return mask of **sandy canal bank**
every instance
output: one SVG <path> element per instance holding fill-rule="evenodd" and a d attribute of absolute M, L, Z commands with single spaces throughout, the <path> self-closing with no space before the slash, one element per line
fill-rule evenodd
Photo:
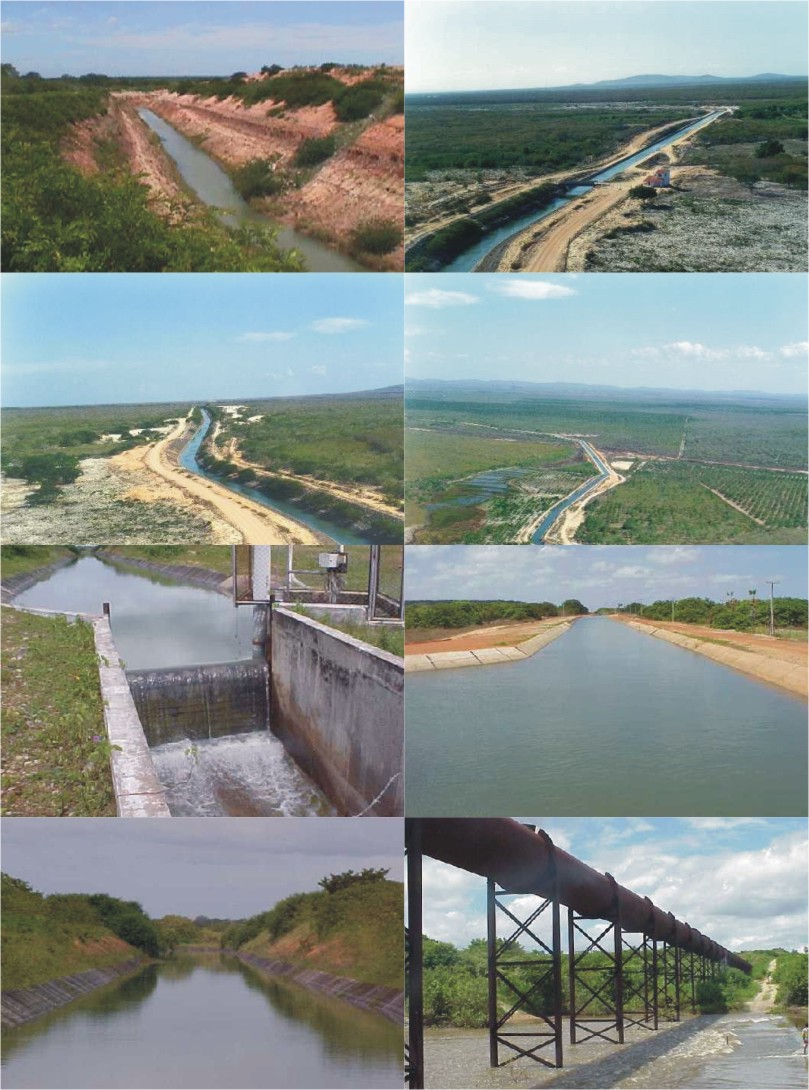
<path fill-rule="evenodd" d="M 622 622 L 632 628 L 705 656 L 758 680 L 769 683 L 796 695 L 806 697 L 809 690 L 807 675 L 807 643 L 803 641 L 790 641 L 766 636 L 674 622 L 650 621 L 624 615 L 612 615 L 610 619 Z"/>
<path fill-rule="evenodd" d="M 564 510 L 549 529 L 544 538 L 544 543 L 568 545 L 576 544 L 576 534 L 586 518 L 586 507 L 593 500 L 625 482 L 626 478 L 617 472 L 607 456 L 590 444 L 595 454 L 607 468 L 607 474 L 594 488 Z"/>
<path fill-rule="evenodd" d="M 222 486 L 181 468 L 176 461 L 176 451 L 188 430 L 188 421 L 182 418 L 170 434 L 154 443 L 138 447 L 115 456 L 111 460 L 124 468 L 131 476 L 142 476 L 143 488 L 148 491 L 157 483 L 166 482 L 178 495 L 177 502 L 190 503 L 205 510 L 212 510 L 229 524 L 239 535 L 242 541 L 251 544 L 314 544 L 329 543 L 330 539 L 314 532 L 290 518 L 234 493 Z"/>
<path fill-rule="evenodd" d="M 638 184 L 648 172 L 648 167 L 639 163 L 623 172 L 614 180 L 599 185 L 580 198 L 571 201 L 554 213 L 512 238 L 502 251 L 497 266 L 498 271 L 553 272 L 566 271 L 568 267 L 568 253 L 572 242 L 626 199 L 631 188 Z M 657 142 L 656 137 L 670 125 L 640 135 L 608 163 L 590 172 L 595 174 Z M 652 152 L 649 157 L 663 155 L 674 161 L 679 160 L 694 133 L 678 138 L 674 133 L 668 143 Z M 694 132 L 701 131 L 709 121 Z"/>
<path fill-rule="evenodd" d="M 517 661 L 530 657 L 569 630 L 575 618 L 567 619 L 557 617 L 535 622 L 491 626 L 461 633 L 438 640 L 405 643 L 405 671 L 412 672 L 497 664 L 510 661 Z"/>

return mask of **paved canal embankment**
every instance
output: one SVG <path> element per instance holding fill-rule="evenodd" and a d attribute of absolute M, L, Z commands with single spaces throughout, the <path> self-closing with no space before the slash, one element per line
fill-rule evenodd
<path fill-rule="evenodd" d="M 88 970 L 29 987 L 3 991 L 1 998 L 3 1027 L 16 1027 L 32 1021 L 71 1002 L 75 999 L 142 969 L 146 962 L 146 958 L 133 958 L 113 966 Z"/>
<path fill-rule="evenodd" d="M 571 627 L 573 620 L 559 623 L 516 645 L 510 646 L 495 646 L 475 649 L 435 652 L 424 654 L 408 654 L 405 660 L 405 669 L 406 673 L 435 670 L 498 664 L 523 660 L 535 654 L 562 635 Z"/>

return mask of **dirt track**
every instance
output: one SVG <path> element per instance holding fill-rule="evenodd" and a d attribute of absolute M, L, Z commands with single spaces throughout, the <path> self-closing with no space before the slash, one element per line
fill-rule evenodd
<path fill-rule="evenodd" d="M 114 457 L 130 472 L 142 471 L 145 477 L 144 484 L 148 487 L 150 474 L 154 474 L 179 490 L 185 500 L 190 498 L 206 508 L 212 508 L 241 535 L 246 544 L 321 544 L 324 538 L 291 519 L 235 494 L 223 487 L 172 465 L 167 456 L 168 447 L 180 437 L 187 427 L 187 421 L 181 420 L 169 435 L 155 443 L 125 452 Z"/>
<path fill-rule="evenodd" d="M 479 650 L 500 645 L 516 645 L 547 629 L 560 624 L 560 618 L 556 617 L 539 621 L 535 621 L 497 625 L 463 631 L 457 634 L 438 639 L 422 642 L 413 641 L 405 644 L 405 654 L 430 654 L 453 651 Z"/>

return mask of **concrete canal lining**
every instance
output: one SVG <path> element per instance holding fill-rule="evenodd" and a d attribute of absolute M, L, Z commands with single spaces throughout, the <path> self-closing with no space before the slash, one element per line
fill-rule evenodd
<path fill-rule="evenodd" d="M 414 672 L 488 665 L 519 661 L 532 656 L 566 632 L 573 623 L 572 619 L 544 631 L 515 646 L 495 647 L 474 650 L 439 652 L 427 654 L 408 655 L 405 660 L 405 672 Z"/>
<path fill-rule="evenodd" d="M 354 816 L 365 811 L 379 816 L 399 816 L 403 811 L 403 709 L 404 667 L 402 659 L 295 612 L 276 606 L 271 616 L 270 653 L 272 707 L 271 716 L 272 732 L 279 737 L 295 760 L 320 787 L 341 813 Z"/>
<path fill-rule="evenodd" d="M 633 629 L 704 656 L 756 679 L 776 686 L 797 695 L 807 696 L 809 685 L 805 665 L 778 661 L 753 651 L 690 637 L 682 633 L 656 627 L 651 624 L 631 620 L 621 622 Z"/>
<path fill-rule="evenodd" d="M 119 655 L 113 640 L 108 616 L 94 619 L 93 625 L 105 724 L 111 751 L 110 762 L 118 817 L 169 817 L 170 813 L 163 788 L 155 771 L 148 744 Z"/>
<path fill-rule="evenodd" d="M 92 969 L 52 980 L 45 983 L 25 988 L 4 990 L 0 998 L 2 1009 L 2 1026 L 12 1028 L 30 1022 L 58 1008 L 66 1005 L 79 997 L 142 969 L 147 962 L 139 958 L 134 958 L 111 967 Z"/>

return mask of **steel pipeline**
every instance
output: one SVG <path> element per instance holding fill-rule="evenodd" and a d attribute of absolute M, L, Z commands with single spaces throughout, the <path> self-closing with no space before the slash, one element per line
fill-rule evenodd
<path fill-rule="evenodd" d="M 495 818 L 421 819 L 423 854 L 485 877 L 492 877 L 506 892 L 553 896 L 554 874 L 558 882 L 559 900 L 585 918 L 611 920 L 618 919 L 624 932 L 639 933 L 749 973 L 750 964 L 690 926 L 654 905 L 651 901 L 620 885 L 609 874 L 602 874 L 554 845 L 545 833 L 538 834 L 513 819 Z"/>

